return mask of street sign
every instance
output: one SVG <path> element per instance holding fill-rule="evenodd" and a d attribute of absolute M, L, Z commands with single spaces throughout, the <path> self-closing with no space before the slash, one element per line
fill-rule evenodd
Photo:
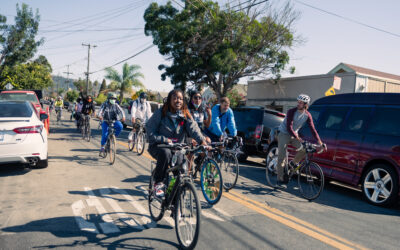
<path fill-rule="evenodd" d="M 325 93 L 325 96 L 328 96 L 335 95 L 335 92 L 334 87 L 329 88 Z"/>
<path fill-rule="evenodd" d="M 7 83 L 5 87 L 7 90 L 12 90 L 13 89 L 13 85 L 11 83 Z"/>

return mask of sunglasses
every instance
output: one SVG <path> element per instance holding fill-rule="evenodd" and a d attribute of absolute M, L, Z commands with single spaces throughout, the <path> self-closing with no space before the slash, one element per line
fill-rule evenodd
<path fill-rule="evenodd" d="M 194 96 L 193 99 L 197 100 L 201 100 L 203 98 L 200 96 Z"/>

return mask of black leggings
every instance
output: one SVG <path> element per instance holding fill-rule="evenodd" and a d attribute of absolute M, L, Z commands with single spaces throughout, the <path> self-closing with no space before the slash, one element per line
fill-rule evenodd
<path fill-rule="evenodd" d="M 156 183 L 163 182 L 163 181 L 166 176 L 166 172 L 168 168 L 173 155 L 170 149 L 164 148 L 158 148 L 157 145 L 150 145 L 148 150 L 150 154 L 153 158 L 157 159 L 157 162 L 154 176 L 155 182 Z M 176 165 L 182 163 L 182 157 L 178 157 Z"/>

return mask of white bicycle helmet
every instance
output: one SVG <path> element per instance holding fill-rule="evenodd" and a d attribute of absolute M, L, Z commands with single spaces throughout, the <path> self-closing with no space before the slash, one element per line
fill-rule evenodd
<path fill-rule="evenodd" d="M 299 101 L 301 101 L 307 104 L 309 104 L 311 99 L 308 95 L 304 94 L 300 94 L 297 99 Z"/>

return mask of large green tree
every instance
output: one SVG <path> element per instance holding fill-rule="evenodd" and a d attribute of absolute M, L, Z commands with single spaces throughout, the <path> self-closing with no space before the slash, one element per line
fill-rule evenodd
<path fill-rule="evenodd" d="M 162 81 L 169 77 L 174 85 L 183 89 L 189 84 L 193 84 L 196 88 L 204 84 L 210 86 L 215 92 L 218 98 L 225 96 L 242 77 L 257 76 L 270 76 L 278 78 L 289 62 L 289 56 L 287 50 L 291 48 L 296 40 L 292 26 L 298 15 L 289 4 L 278 10 L 268 6 L 258 9 L 251 3 L 244 9 L 235 9 L 228 6 L 223 9 L 215 2 L 207 0 L 201 0 L 191 1 L 187 0 L 183 9 L 178 10 L 169 2 L 165 5 L 159 5 L 155 2 L 151 3 L 144 13 L 145 25 L 145 34 L 153 36 L 153 43 L 158 46 L 159 52 L 173 62 L 169 65 L 160 65 L 159 69 L 164 71 L 161 76 Z"/>
<path fill-rule="evenodd" d="M 116 86 L 116 90 L 120 91 L 120 103 L 122 103 L 123 99 L 123 94 L 126 93 L 131 93 L 132 91 L 132 87 L 140 88 L 144 88 L 144 84 L 141 82 L 140 78 L 144 78 L 144 76 L 139 70 L 142 68 L 138 65 L 129 65 L 128 63 L 124 63 L 123 67 L 122 68 L 122 74 L 119 74 L 118 71 L 112 68 L 107 68 L 106 70 L 106 74 L 105 78 L 112 81 L 111 85 Z"/>
<path fill-rule="evenodd" d="M 33 57 L 37 50 L 37 47 L 43 43 L 43 39 L 36 40 L 36 36 L 38 31 L 40 17 L 37 9 L 34 15 L 33 10 L 23 3 L 20 7 L 17 3 L 16 9 L 15 24 L 11 25 L 6 25 L 6 18 L 0 15 L 0 71 L 4 70 L 5 67 L 12 67 L 21 63 L 24 63 Z"/>
<path fill-rule="evenodd" d="M 103 78 L 100 88 L 99 93 L 100 93 L 105 90 L 106 90 L 107 86 L 106 84 L 106 80 L 104 79 Z"/>
<path fill-rule="evenodd" d="M 23 63 L 12 66 L 5 66 L 1 72 L 0 70 L 0 89 L 4 88 L 7 83 L 11 83 L 15 89 L 44 89 L 50 87 L 53 83 L 51 76 L 51 72 L 48 66 L 39 63 L 34 61 L 22 64 Z"/>

